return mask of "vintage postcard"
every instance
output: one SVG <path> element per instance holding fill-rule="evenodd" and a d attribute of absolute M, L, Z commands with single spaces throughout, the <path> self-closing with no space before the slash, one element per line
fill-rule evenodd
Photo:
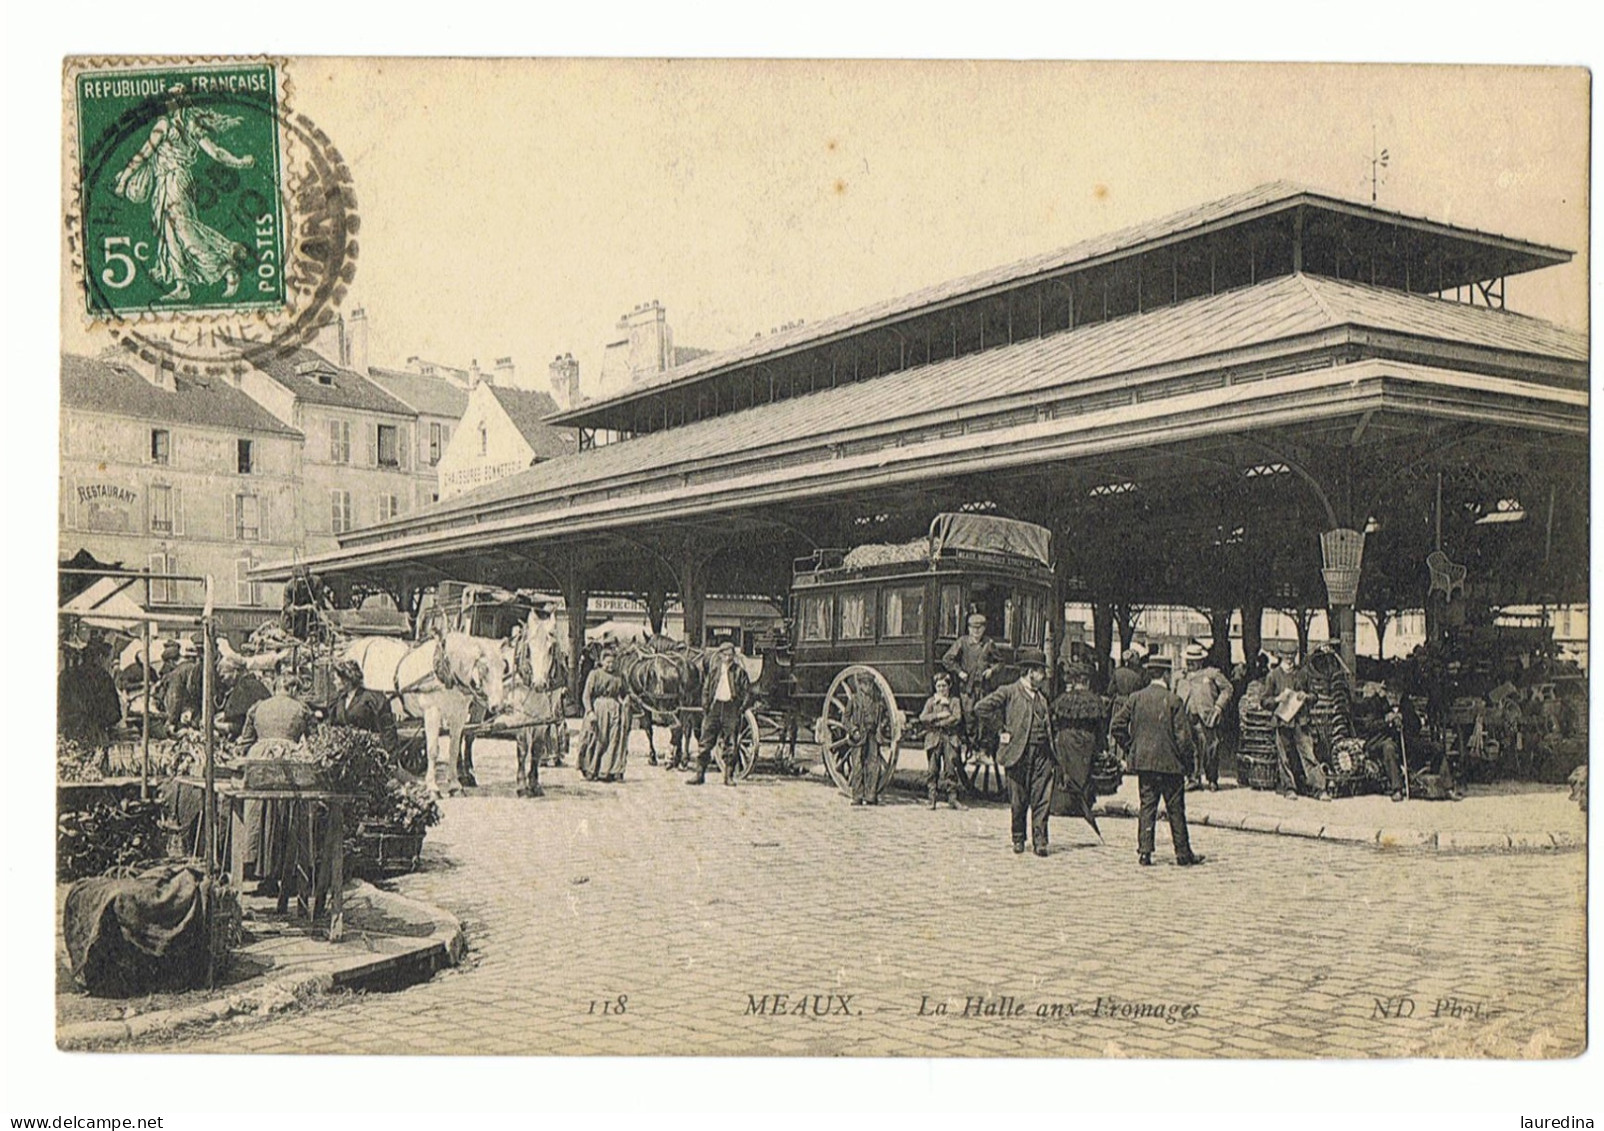
<path fill-rule="evenodd" d="M 95 1052 L 1128 1058 L 1577 1058 L 1587 1047 L 1590 75 L 1580 68 L 1285 65 L 279 57 L 69 57 L 62 68 L 56 990 L 58 1047 Z"/>

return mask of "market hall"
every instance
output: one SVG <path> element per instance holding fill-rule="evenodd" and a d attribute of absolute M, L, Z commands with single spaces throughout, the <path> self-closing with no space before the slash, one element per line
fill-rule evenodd
<path fill-rule="evenodd" d="M 682 604 L 687 637 L 698 641 L 707 593 L 787 594 L 796 561 L 824 548 L 914 539 L 939 512 L 991 514 L 1036 523 L 1053 532 L 1057 597 L 1094 608 L 1093 660 L 1104 666 L 1130 633 L 1132 610 L 1161 604 L 1206 609 L 1217 627 L 1240 615 L 1244 652 L 1256 657 L 1263 609 L 1327 610 L 1346 667 L 1366 674 L 1354 647 L 1356 610 L 1382 622 L 1404 610 L 1426 610 L 1428 648 L 1454 680 L 1495 682 L 1513 645 L 1492 621 L 1507 606 L 1568 606 L 1588 599 L 1587 335 L 1505 309 L 1507 279 L 1568 262 L 1573 253 L 1278 182 L 1140 226 L 698 358 L 628 392 L 578 405 L 550 420 L 579 430 L 581 450 L 408 516 L 341 535 L 338 550 L 255 570 L 257 580 L 285 580 L 304 567 L 344 592 L 383 589 L 402 602 L 444 578 L 560 591 L 578 656 L 587 599 L 600 593 L 638 596 L 658 623 L 669 600 Z M 1062 617 L 1046 617 L 1044 644 L 1061 645 Z"/>

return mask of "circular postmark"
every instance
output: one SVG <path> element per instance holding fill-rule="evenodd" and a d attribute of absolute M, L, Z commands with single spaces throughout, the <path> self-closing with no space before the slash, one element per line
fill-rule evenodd
<path fill-rule="evenodd" d="M 87 315 L 124 347 L 150 362 L 185 371 L 231 370 L 295 350 L 333 321 L 355 275 L 360 222 L 350 170 L 334 144 L 314 122 L 286 105 L 275 64 L 256 62 L 83 71 L 74 76 L 78 108 L 77 207 L 67 214 L 68 237 Z"/>

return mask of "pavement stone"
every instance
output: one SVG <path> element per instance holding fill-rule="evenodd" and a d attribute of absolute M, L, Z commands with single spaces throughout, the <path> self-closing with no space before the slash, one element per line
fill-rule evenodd
<path fill-rule="evenodd" d="M 1585 855 L 1578 852 L 1378 852 L 1373 844 L 1344 843 L 1338 823 L 1320 836 L 1265 836 L 1198 823 L 1192 840 L 1210 861 L 1200 870 L 1175 867 L 1161 822 L 1156 867 L 1136 867 L 1133 823 L 1104 821 L 1102 843 L 1083 822 L 1055 818 L 1049 858 L 1010 853 L 1004 805 L 933 811 L 894 793 L 880 807 L 856 808 L 818 782 L 755 775 L 735 789 L 691 789 L 632 755 L 626 781 L 610 788 L 581 781 L 570 767 L 543 772 L 546 798 L 512 797 L 511 747 L 487 741 L 476 750 L 483 790 L 445 802 L 446 818 L 426 841 L 424 870 L 395 881 L 398 892 L 456 915 L 468 939 L 464 964 L 401 992 L 348 994 L 341 1003 L 178 1034 L 152 1051 L 320 1051 L 567 1055 L 641 1054 L 1238 1057 L 1576 1056 L 1585 1046 Z M 1481 1019 L 1450 1015 L 1453 1001 L 1482 1007 Z"/>

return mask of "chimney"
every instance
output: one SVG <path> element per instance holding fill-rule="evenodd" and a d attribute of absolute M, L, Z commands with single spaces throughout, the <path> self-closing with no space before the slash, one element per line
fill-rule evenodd
<path fill-rule="evenodd" d="M 511 357 L 504 357 L 495 359 L 494 368 L 494 383 L 500 386 L 512 388 L 517 387 L 516 380 L 516 371 L 514 363 Z"/>
<path fill-rule="evenodd" d="M 346 367 L 346 357 L 344 325 L 339 315 L 331 315 L 329 321 L 319 327 L 310 344 L 312 350 L 326 360 L 339 367 Z"/>
<path fill-rule="evenodd" d="M 368 323 L 364 307 L 352 309 L 346 331 L 346 366 L 360 374 L 366 375 L 368 371 Z"/>
<path fill-rule="evenodd" d="M 579 365 L 570 352 L 557 356 L 549 365 L 549 378 L 553 399 L 561 410 L 569 410 L 580 404 L 579 383 Z"/>
<path fill-rule="evenodd" d="M 160 360 L 139 356 L 137 360 L 130 363 L 129 367 L 133 369 L 148 382 L 160 390 L 171 393 L 176 393 L 176 371 L 168 364 Z"/>
<path fill-rule="evenodd" d="M 491 383 L 490 377 L 482 372 L 478 365 L 477 359 L 473 359 L 470 364 L 468 375 L 468 388 L 471 390 L 476 387 L 482 382 Z"/>

